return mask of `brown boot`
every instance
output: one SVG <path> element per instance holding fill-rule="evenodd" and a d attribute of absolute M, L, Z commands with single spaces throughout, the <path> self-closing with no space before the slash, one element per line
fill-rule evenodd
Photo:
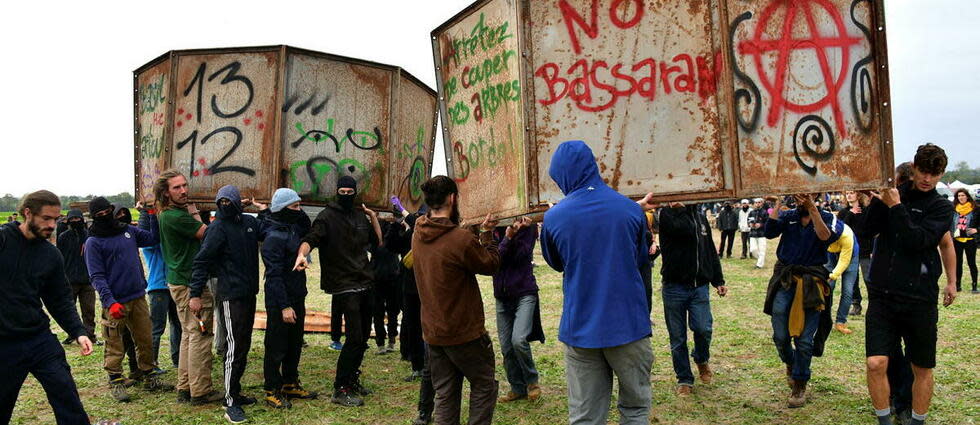
<path fill-rule="evenodd" d="M 697 364 L 697 368 L 699 372 L 700 381 L 704 384 L 710 384 L 713 377 L 713 373 L 708 363 L 702 364 Z"/>
<path fill-rule="evenodd" d="M 846 324 L 842 323 L 838 323 L 834 325 L 834 329 L 839 332 L 843 334 L 848 335 L 852 333 L 853 331 L 849 329 L 848 328 Z"/>
<path fill-rule="evenodd" d="M 692 393 L 693 387 L 690 385 L 685 385 L 681 384 L 683 385 L 678 385 L 676 389 L 676 393 L 681 396 L 690 396 Z"/>
<path fill-rule="evenodd" d="M 790 365 L 786 365 L 786 378 L 789 389 L 793 390 L 794 386 L 794 381 L 792 377 L 792 366 Z"/>
<path fill-rule="evenodd" d="M 506 403 L 515 401 L 527 398 L 527 395 L 518 394 L 510 390 L 508 393 L 498 398 L 498 403 Z"/>
<path fill-rule="evenodd" d="M 528 400 L 533 402 L 540 398 L 542 392 L 539 384 L 532 384 L 527 387 L 528 394 L 527 395 Z"/>
<path fill-rule="evenodd" d="M 798 408 L 804 406 L 806 399 L 805 395 L 806 391 L 807 381 L 800 381 L 794 380 L 792 392 L 789 399 L 788 404 L 788 408 Z"/>

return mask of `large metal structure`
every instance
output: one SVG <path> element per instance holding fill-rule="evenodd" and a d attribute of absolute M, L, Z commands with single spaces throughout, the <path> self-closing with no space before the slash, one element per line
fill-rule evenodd
<path fill-rule="evenodd" d="M 310 204 L 321 205 L 334 196 L 337 178 L 350 174 L 358 180 L 363 201 L 370 207 L 388 209 L 390 195 L 398 195 L 404 206 L 412 210 L 421 204 L 420 184 L 430 174 L 436 126 L 436 92 L 398 67 L 285 46 L 171 51 L 134 71 L 136 176 L 137 197 L 152 196 L 152 184 L 164 169 L 174 167 L 188 177 L 191 200 L 210 203 L 221 186 L 235 183 L 245 195 L 268 201 L 276 187 L 292 187 Z"/>
<path fill-rule="evenodd" d="M 563 197 L 548 175 L 551 156 L 561 141 L 584 140 L 594 151 L 605 181 L 620 192 L 636 198 L 652 192 L 661 200 L 697 200 L 880 187 L 890 182 L 893 162 L 883 4 L 881 0 L 479 0 L 431 33 L 448 168 L 462 189 L 461 214 L 469 220 L 491 213 L 502 217 L 525 214 Z"/>

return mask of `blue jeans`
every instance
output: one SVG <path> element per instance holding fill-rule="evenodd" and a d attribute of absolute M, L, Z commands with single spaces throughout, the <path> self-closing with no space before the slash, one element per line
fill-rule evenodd
<path fill-rule="evenodd" d="M 514 393 L 522 395 L 527 395 L 527 385 L 538 384 L 538 373 L 535 367 L 530 345 L 527 339 L 532 330 L 534 314 L 538 301 L 538 296 L 534 294 L 525 296 L 515 299 L 496 299 L 496 307 L 498 331 L 498 335 L 504 360 L 504 365 L 507 379 Z"/>
<path fill-rule="evenodd" d="M 793 346 L 791 344 L 788 326 L 790 310 L 795 292 L 795 287 L 788 289 L 779 289 L 774 298 L 771 320 L 773 331 L 773 340 L 781 361 L 792 368 L 792 379 L 800 381 L 809 381 L 811 373 L 810 366 L 812 360 L 813 342 L 818 327 L 820 312 L 814 309 L 808 309 L 804 311 L 805 317 L 804 328 L 800 336 L 792 338 Z"/>
<path fill-rule="evenodd" d="M 842 283 L 841 288 L 841 295 L 836 316 L 836 323 L 843 324 L 847 324 L 847 318 L 852 302 L 852 298 L 859 275 L 860 267 L 859 256 L 853 255 L 849 265 L 842 275 L 840 279 Z M 839 257 L 839 253 L 828 253 L 828 263 L 826 267 L 831 271 L 836 267 Z M 833 281 L 828 281 L 829 284 L 833 289 L 837 282 Z"/>
<path fill-rule="evenodd" d="M 151 329 L 153 345 L 153 358 L 155 363 L 159 365 L 160 363 L 158 359 L 160 342 L 169 318 L 170 342 L 170 355 L 172 364 L 176 368 L 179 364 L 179 356 L 182 331 L 177 310 L 176 305 L 168 289 L 162 290 L 157 290 L 149 291 Z"/>
<path fill-rule="evenodd" d="M 697 288 L 684 284 L 663 283 L 662 294 L 664 306 L 665 321 L 669 336 L 673 366 L 679 385 L 694 385 L 694 377 L 691 370 L 687 340 L 688 325 L 694 335 L 694 349 L 692 357 L 697 364 L 708 363 L 710 355 L 709 351 L 712 334 L 713 319 L 710 307 L 709 285 L 703 285 Z"/>

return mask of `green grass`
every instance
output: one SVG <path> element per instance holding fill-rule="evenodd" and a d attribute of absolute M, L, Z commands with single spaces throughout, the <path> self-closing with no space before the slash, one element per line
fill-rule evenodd
<path fill-rule="evenodd" d="M 755 270 L 750 260 L 722 260 L 730 292 L 726 299 L 712 295 L 714 318 L 712 362 L 716 375 L 711 386 L 697 385 L 693 396 L 684 399 L 674 395 L 674 380 L 659 294 L 655 292 L 653 344 L 655 359 L 652 375 L 653 401 L 651 423 L 668 424 L 875 424 L 864 379 L 864 316 L 851 319 L 852 335 L 832 334 L 824 357 L 814 359 L 809 403 L 801 409 L 785 409 L 787 392 L 782 368 L 771 342 L 769 318 L 761 312 L 769 270 Z M 980 423 L 980 360 L 980 296 L 963 292 L 952 307 L 940 309 L 938 356 L 935 393 L 928 423 L 959 425 Z M 401 381 L 411 368 L 394 354 L 378 356 L 371 351 L 366 354 L 364 381 L 376 391 L 362 408 L 345 408 L 330 404 L 327 396 L 314 401 L 298 401 L 290 411 L 276 411 L 261 405 L 246 408 L 252 424 L 408 424 L 415 413 L 419 385 Z M 562 346 L 557 340 L 557 328 L 561 313 L 561 275 L 549 269 L 539 255 L 536 272 L 541 290 L 542 318 L 548 340 L 545 344 L 532 343 L 544 393 L 538 403 L 519 402 L 496 406 L 495 424 L 558 424 L 567 422 L 567 404 Z M 81 357 L 73 345 L 67 352 L 87 412 L 97 419 L 118 419 L 127 424 L 223 424 L 222 411 L 219 407 L 192 407 L 175 403 L 173 394 L 155 394 L 133 390 L 134 402 L 119 405 L 111 399 L 102 369 L 102 347 L 89 357 Z M 300 369 L 305 386 L 325 394 L 332 385 L 338 353 L 327 348 L 330 340 L 327 334 L 309 334 Z M 16 406 L 12 424 L 55 423 L 40 385 L 31 377 L 26 382 Z M 243 384 L 246 394 L 261 396 L 262 331 L 256 331 Z M 508 390 L 496 337 L 492 290 L 489 278 L 481 278 L 488 328 L 495 342 L 497 375 L 502 391 Z M 311 275 L 308 308 L 329 312 L 329 296 L 320 292 L 317 272 Z M 216 358 L 214 372 L 215 385 L 222 383 L 220 363 Z M 770 243 L 769 266 L 774 260 L 775 243 Z M 619 422 L 614 406 L 609 421 Z M 55 325 L 54 330 L 63 338 L 63 333 Z M 166 379 L 174 380 L 173 370 Z M 162 366 L 172 368 L 166 360 Z"/>

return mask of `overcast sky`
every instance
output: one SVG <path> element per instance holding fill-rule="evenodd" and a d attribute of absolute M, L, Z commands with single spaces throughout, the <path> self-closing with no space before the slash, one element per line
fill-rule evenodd
<path fill-rule="evenodd" d="M 4 61 L 0 71 L 0 120 L 3 124 L 0 169 L 0 193 L 20 194 L 43 188 L 65 195 L 133 193 L 133 143 L 132 70 L 171 49 L 181 49 L 284 44 L 401 66 L 434 88 L 435 84 L 429 32 L 469 4 L 470 0 L 360 1 L 172 1 L 164 2 L 131 1 L 110 6 L 99 2 L 6 2 L 0 18 L 0 38 L 3 42 Z M 964 159 L 974 166 L 980 165 L 980 153 L 974 140 L 980 108 L 980 2 L 956 0 L 905 0 L 888 2 L 887 22 L 896 161 L 910 159 L 917 145 L 930 140 L 946 148 L 953 163 Z M 440 138 L 437 144 L 435 172 L 445 170 Z"/>

